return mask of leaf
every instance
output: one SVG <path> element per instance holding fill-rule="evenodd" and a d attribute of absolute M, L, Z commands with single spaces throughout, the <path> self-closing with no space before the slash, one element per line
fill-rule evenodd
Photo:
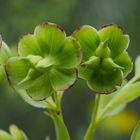
<path fill-rule="evenodd" d="M 140 78 L 140 55 L 136 58 L 135 65 L 135 76 L 139 78 Z"/>
<path fill-rule="evenodd" d="M 107 113 L 111 113 L 112 111 L 117 109 L 117 108 L 122 106 L 132 101 L 140 96 L 140 82 L 135 82 L 137 83 L 131 84 L 127 86 L 127 84 L 119 90 L 116 92 L 114 94 L 113 98 L 110 99 L 106 105 L 105 105 L 103 110 L 98 113 L 97 119 L 99 120 L 103 118 L 104 118 L 104 115 L 105 117 Z"/>
<path fill-rule="evenodd" d="M 140 120 L 133 131 L 132 135 L 131 136 L 130 140 L 140 140 Z"/>
<path fill-rule="evenodd" d="M 100 95 L 100 101 L 99 105 L 98 114 L 102 113 L 104 110 L 104 109 L 109 102 L 113 99 L 116 94 L 116 92 L 108 95 Z M 107 110 L 102 119 L 108 116 L 111 116 L 116 114 L 123 110 L 126 106 L 126 103 L 125 105 L 124 103 L 120 105 L 115 108 L 111 108 Z"/>

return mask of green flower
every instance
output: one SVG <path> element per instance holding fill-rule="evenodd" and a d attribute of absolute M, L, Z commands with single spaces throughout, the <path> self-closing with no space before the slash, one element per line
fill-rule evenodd
<path fill-rule="evenodd" d="M 81 60 L 81 49 L 76 41 L 73 37 L 66 37 L 66 35 L 63 29 L 61 29 L 58 25 L 51 23 L 45 23 L 38 25 L 35 29 L 34 34 L 30 34 L 25 36 L 19 41 L 18 48 L 19 57 L 14 57 L 9 59 L 7 64 L 6 66 L 6 70 L 10 83 L 16 88 L 26 90 L 27 94 L 33 98 L 35 100 L 42 100 L 48 97 L 52 94 L 53 91 L 63 91 L 67 89 L 71 86 L 73 85 L 77 78 L 77 76 L 76 69 L 79 64 Z"/>
<path fill-rule="evenodd" d="M 126 51 L 127 48 L 129 44 L 129 36 L 124 34 L 124 32 L 121 28 L 116 25 L 111 24 L 111 25 L 106 26 L 100 30 L 98 31 L 92 27 L 87 25 L 83 26 L 74 32 L 73 35 L 79 42 L 83 51 L 83 58 L 78 70 L 79 70 L 79 77 L 86 80 L 89 87 L 93 90 L 99 93 L 107 93 L 112 92 L 115 88 L 116 90 L 116 85 L 120 84 L 122 81 L 132 69 L 132 64 L 131 60 Z"/>
<path fill-rule="evenodd" d="M 2 81 L 6 78 L 6 74 L 4 68 L 4 66 L 8 59 L 11 55 L 10 49 L 8 47 L 4 41 L 3 42 L 1 35 L 0 37 L 0 83 Z"/>

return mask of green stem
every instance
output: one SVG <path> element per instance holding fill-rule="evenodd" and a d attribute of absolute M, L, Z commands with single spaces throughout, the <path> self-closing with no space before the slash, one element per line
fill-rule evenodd
<path fill-rule="evenodd" d="M 49 108 L 47 112 L 45 112 L 45 114 L 52 118 L 52 119 L 54 123 L 56 134 L 56 139 L 59 140 L 70 140 L 70 138 L 67 128 L 63 119 L 62 111 L 61 106 L 61 102 L 63 94 L 62 92 L 55 92 L 54 94 L 54 98 L 56 106 L 56 109 L 54 110 L 50 109 Z"/>
<path fill-rule="evenodd" d="M 85 135 L 84 140 L 92 140 L 95 130 L 97 126 L 96 118 L 97 116 L 99 104 L 101 94 L 100 96 L 100 94 L 96 94 L 95 104 L 94 109 L 92 115 L 91 121 L 89 126 L 87 130 Z"/>

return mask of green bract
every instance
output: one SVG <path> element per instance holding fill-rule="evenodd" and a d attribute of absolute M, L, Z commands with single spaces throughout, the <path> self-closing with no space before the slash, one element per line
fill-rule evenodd
<path fill-rule="evenodd" d="M 129 44 L 129 36 L 124 34 L 124 32 L 121 28 L 116 25 L 111 24 L 113 25 L 106 26 L 100 30 L 98 31 L 92 27 L 87 25 L 85 25 L 80 28 L 73 33 L 73 37 L 75 37 L 79 42 L 83 51 L 83 58 L 81 63 L 79 67 L 79 77 L 84 79 L 87 80 L 87 83 L 90 88 L 95 91 L 99 93 L 107 93 L 111 92 L 115 89 L 116 85 L 120 84 L 121 82 L 127 75 L 131 70 L 132 68 L 132 64 L 131 60 L 126 51 L 127 48 Z"/>
<path fill-rule="evenodd" d="M 4 68 L 4 66 L 8 59 L 11 55 L 11 53 L 8 47 L 4 41 L 2 39 L 0 35 L 0 81 L 3 81 L 4 80 L 6 76 Z"/>
<path fill-rule="evenodd" d="M 9 59 L 7 64 L 6 66 L 6 70 L 10 83 L 16 88 L 26 90 L 27 93 L 35 100 L 41 100 L 46 98 L 51 95 L 53 91 L 61 91 L 65 90 L 71 86 L 75 81 L 77 77 L 76 69 L 81 60 L 81 50 L 78 43 L 76 41 L 73 37 L 66 37 L 66 35 L 64 31 L 58 25 L 51 23 L 47 23 L 47 22 L 37 26 L 35 29 L 34 34 L 29 34 L 23 37 L 19 42 L 18 47 L 19 57 L 13 57 Z"/>

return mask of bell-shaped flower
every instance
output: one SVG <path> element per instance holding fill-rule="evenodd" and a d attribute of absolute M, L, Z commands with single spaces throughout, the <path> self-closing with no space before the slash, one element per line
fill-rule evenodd
<path fill-rule="evenodd" d="M 27 94 L 35 100 L 42 100 L 48 97 L 52 94 L 53 91 L 63 91 L 67 89 L 71 86 L 73 85 L 77 78 L 77 74 L 76 69 L 79 64 L 81 60 L 81 49 L 79 45 L 76 40 L 72 37 L 66 37 L 64 30 L 57 25 L 52 23 L 49 23 L 45 22 L 45 23 L 38 25 L 35 29 L 34 34 L 30 34 L 23 36 L 23 38 L 19 41 L 18 48 L 19 57 L 16 57 L 10 58 L 6 66 L 6 71 L 10 82 L 13 86 L 14 87 L 20 89 L 25 90 Z"/>
<path fill-rule="evenodd" d="M 72 36 L 76 38 L 79 42 L 83 51 L 83 58 L 78 70 L 79 70 L 79 77 L 86 80 L 88 85 L 90 88 L 98 93 L 109 93 L 116 89 L 116 85 L 120 85 L 122 81 L 132 69 L 132 64 L 131 60 L 126 51 L 127 48 L 129 44 L 129 36 L 125 34 L 123 30 L 119 27 L 116 25 L 112 24 L 107 26 L 106 26 L 101 29 L 98 31 L 94 28 L 90 26 L 86 25 L 83 26 L 75 31 Z"/>
<path fill-rule="evenodd" d="M 0 38 L 0 82 L 4 80 L 6 78 L 6 74 L 4 69 L 4 65 L 5 65 L 8 59 L 11 55 L 11 51 L 10 50 L 4 41 L 3 42 L 1 35 Z"/>

